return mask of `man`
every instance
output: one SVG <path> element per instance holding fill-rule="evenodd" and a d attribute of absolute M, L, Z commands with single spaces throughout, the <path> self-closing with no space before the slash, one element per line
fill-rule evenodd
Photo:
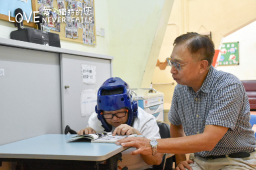
<path fill-rule="evenodd" d="M 86 134 L 107 132 L 111 132 L 115 135 L 128 135 L 135 134 L 142 135 L 146 138 L 151 139 L 160 139 L 159 129 L 155 119 L 152 115 L 147 113 L 137 106 L 137 101 L 133 101 L 131 91 L 129 88 L 128 84 L 121 79 L 117 77 L 113 77 L 105 81 L 98 91 L 97 96 L 97 104 L 95 108 L 96 112 L 91 115 L 88 121 L 88 127 L 77 132 L 79 135 Z M 157 165 L 161 163 L 162 159 L 162 154 L 158 154 L 154 156 L 150 155 L 131 155 L 131 152 L 136 150 L 132 148 L 122 152 L 122 162 L 118 162 L 119 169 L 126 167 L 130 170 L 131 169 L 142 169 L 147 168 L 151 165 Z"/>
<path fill-rule="evenodd" d="M 200 35 L 196 33 L 187 33 L 176 38 L 174 42 L 174 48 L 168 62 L 172 66 L 171 73 L 174 79 L 178 84 L 175 88 L 173 96 L 172 105 L 168 117 L 171 123 L 170 128 L 172 138 L 166 139 L 158 139 L 156 144 L 149 140 L 141 138 L 130 138 L 117 141 L 116 143 L 125 146 L 133 146 L 138 149 L 132 154 L 140 154 L 149 155 L 155 152 L 156 148 L 158 153 L 176 153 L 177 170 L 191 169 L 196 170 L 214 170 L 241 169 L 245 170 L 252 169 L 256 169 L 256 141 L 253 132 L 249 123 L 250 113 L 248 98 L 245 93 L 245 90 L 240 80 L 231 74 L 216 70 L 211 66 L 214 54 L 214 44 L 208 37 Z M 186 161 L 185 156 L 186 153 L 193 153 L 190 160 Z"/>

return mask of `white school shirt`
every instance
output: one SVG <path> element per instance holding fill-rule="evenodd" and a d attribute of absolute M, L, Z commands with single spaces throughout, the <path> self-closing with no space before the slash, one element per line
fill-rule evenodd
<path fill-rule="evenodd" d="M 155 139 L 160 139 L 159 128 L 156 122 L 156 120 L 154 116 L 146 112 L 138 106 L 138 117 L 134 119 L 133 127 L 139 131 L 144 137 L 150 139 L 150 140 Z M 136 169 L 142 169 L 150 167 L 150 165 L 147 165 L 144 161 L 140 155 L 131 155 L 132 150 L 133 151 L 137 149 L 135 148 L 131 148 L 122 152 L 122 162 L 118 162 L 118 166 L 122 168 L 126 166 L 129 170 L 131 169 L 135 170 Z M 88 123 L 88 127 L 90 127 L 96 131 L 96 133 L 100 133 L 104 132 L 101 121 L 98 120 L 97 115 L 95 112 L 89 117 Z M 113 131 L 114 127 L 113 129 L 112 127 L 112 133 Z"/>

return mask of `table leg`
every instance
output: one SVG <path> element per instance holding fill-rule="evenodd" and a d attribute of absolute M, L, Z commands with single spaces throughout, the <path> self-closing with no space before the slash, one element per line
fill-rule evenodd
<path fill-rule="evenodd" d="M 96 170 L 99 170 L 99 166 L 100 162 L 96 162 Z"/>
<path fill-rule="evenodd" d="M 117 170 L 118 166 L 118 160 L 121 160 L 122 155 L 123 154 L 119 153 L 113 156 L 107 160 L 108 170 Z"/>
<path fill-rule="evenodd" d="M 23 166 L 24 164 L 20 162 L 19 162 L 16 164 L 16 166 L 15 170 L 22 170 L 27 169 Z"/>

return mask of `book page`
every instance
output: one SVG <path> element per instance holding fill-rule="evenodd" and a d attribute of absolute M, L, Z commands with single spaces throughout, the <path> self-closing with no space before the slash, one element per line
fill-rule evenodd
<path fill-rule="evenodd" d="M 95 134 L 89 134 L 85 135 L 77 135 L 70 138 L 67 142 L 78 141 L 82 139 L 84 139 L 87 140 L 85 139 L 90 140 L 95 140 L 99 138 L 99 135 Z"/>
<path fill-rule="evenodd" d="M 113 143 L 117 141 L 118 140 L 128 137 L 142 137 L 144 136 L 135 134 L 131 135 L 117 135 L 113 136 L 111 132 L 109 133 L 99 133 L 93 134 L 81 135 L 77 135 L 70 138 L 67 142 L 74 142 L 72 141 L 79 142 L 84 142 L 101 143 Z"/>
<path fill-rule="evenodd" d="M 112 136 L 112 134 L 110 134 L 105 136 L 104 136 L 93 141 L 90 142 L 99 143 L 114 143 L 118 140 L 128 137 L 134 137 L 139 136 L 135 134 L 133 135 L 118 135 Z"/>
<path fill-rule="evenodd" d="M 100 138 L 93 141 L 92 142 L 98 143 L 96 142 L 110 143 L 114 143 L 116 141 L 127 137 L 127 135 L 122 136 L 118 135 L 112 136 L 112 134 L 110 135 L 104 136 Z"/>

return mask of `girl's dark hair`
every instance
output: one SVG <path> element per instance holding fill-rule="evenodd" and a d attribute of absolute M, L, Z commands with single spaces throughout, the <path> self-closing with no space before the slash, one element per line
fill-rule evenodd
<path fill-rule="evenodd" d="M 187 44 L 187 47 L 193 57 L 195 53 L 200 55 L 199 59 L 200 58 L 202 60 L 206 60 L 208 61 L 208 65 L 209 67 L 212 63 L 215 51 L 214 44 L 210 38 L 206 36 L 193 32 L 189 32 L 189 33 L 181 35 L 175 39 L 173 45 L 179 45 L 185 43 Z"/>

